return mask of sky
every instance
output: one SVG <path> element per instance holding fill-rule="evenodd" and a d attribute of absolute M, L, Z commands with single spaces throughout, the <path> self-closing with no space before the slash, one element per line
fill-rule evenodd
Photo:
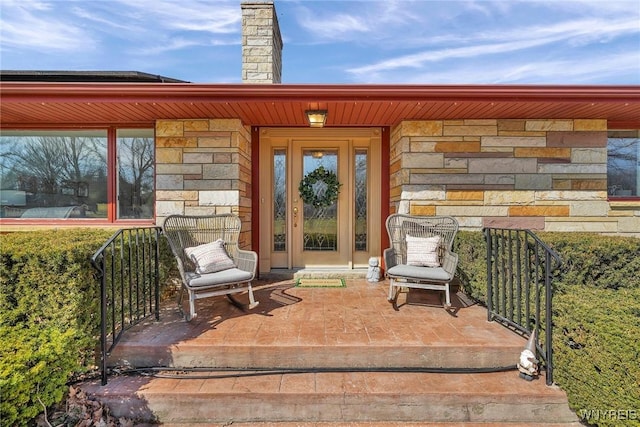
<path fill-rule="evenodd" d="M 282 83 L 359 84 L 571 84 L 640 85 L 640 0 L 571 0 L 525 1 L 508 0 L 442 1 L 414 0 L 350 1 L 274 0 L 284 45 Z M 0 70 L 138 71 L 199 83 L 241 83 L 241 1 L 207 0 L 0 0 Z"/>

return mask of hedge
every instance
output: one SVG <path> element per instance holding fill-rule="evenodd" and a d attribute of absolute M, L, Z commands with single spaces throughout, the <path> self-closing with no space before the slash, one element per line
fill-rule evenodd
<path fill-rule="evenodd" d="M 43 231 L 9 233 L 0 235 L 0 396 L 0 419 L 3 425 L 28 425 L 46 407 L 59 403 L 68 389 L 67 384 L 77 376 L 95 369 L 98 344 L 100 315 L 99 286 L 89 259 L 115 231 L 99 229 L 59 229 Z M 160 258 L 169 262 L 161 262 L 161 282 L 167 275 L 167 267 L 175 264 L 164 243 Z"/>
<path fill-rule="evenodd" d="M 570 404 L 580 417 L 593 424 L 602 426 L 627 425 L 640 425 L 640 239 L 602 236 L 590 234 L 571 235 L 541 234 L 542 238 L 558 252 L 564 261 L 564 266 L 554 283 L 554 319 L 555 381 L 567 392 Z"/>
<path fill-rule="evenodd" d="M 640 239 L 580 233 L 539 233 L 538 237 L 558 252 L 563 262 L 562 268 L 556 272 L 554 279 L 553 321 L 554 381 L 567 392 L 570 406 L 584 421 L 600 426 L 627 425 L 640 425 Z M 456 250 L 460 257 L 458 275 L 465 292 L 482 302 L 486 302 L 486 246 L 481 232 L 460 232 L 456 241 Z"/>
<path fill-rule="evenodd" d="M 25 425 L 41 412 L 44 404 L 48 407 L 60 401 L 67 389 L 66 385 L 74 376 L 94 368 L 98 329 L 98 291 L 89 258 L 113 232 L 105 230 L 66 229 L 52 231 L 0 234 L 0 415 L 3 425 Z M 638 425 L 640 391 L 640 239 L 569 233 L 540 233 L 539 237 L 560 254 L 564 264 L 554 279 L 554 328 L 555 382 L 567 392 L 571 409 L 590 423 L 603 426 L 618 425 L 621 417 L 634 418 L 624 425 Z M 467 294 L 481 301 L 486 300 L 486 250 L 483 233 L 478 232 L 459 232 L 454 249 L 460 257 L 458 276 Z M 164 246 L 161 279 L 167 276 L 166 268 L 174 265 L 173 259 Z"/>
<path fill-rule="evenodd" d="M 2 397 L 0 404 L 0 418 L 8 425 L 25 424 L 43 410 L 43 405 L 50 406 L 62 399 L 68 382 L 73 374 L 85 371 L 95 364 L 93 351 L 97 344 L 99 321 L 99 292 L 90 263 L 90 257 L 113 232 L 102 230 L 53 230 L 49 231 L 5 234 L 1 236 L 0 255 L 0 369 L 0 386 Z"/>

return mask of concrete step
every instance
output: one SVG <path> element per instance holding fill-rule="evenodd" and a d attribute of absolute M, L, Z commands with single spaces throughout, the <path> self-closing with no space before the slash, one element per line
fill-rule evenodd
<path fill-rule="evenodd" d="M 372 367 L 482 368 L 514 366 L 527 341 L 495 322 L 487 322 L 485 309 L 465 303 L 463 294 L 453 295 L 453 301 L 458 304 L 458 312 L 448 312 L 442 308 L 437 293 L 422 292 L 411 295 L 412 301 L 395 312 L 386 299 L 386 288 L 382 285 L 364 283 L 357 285 L 350 281 L 346 289 L 300 289 L 290 285 L 256 289 L 256 296 L 261 302 L 256 310 L 243 312 L 222 298 L 214 299 L 199 309 L 199 316 L 191 322 L 184 322 L 174 304 L 170 304 L 162 310 L 160 323 L 150 320 L 126 332 L 108 359 L 109 366 L 145 367 L 156 366 L 187 368 L 196 367 L 267 368 Z"/>
<path fill-rule="evenodd" d="M 186 342 L 172 347 L 147 345 L 118 347 L 109 358 L 109 366 L 114 367 L 228 368 L 299 368 L 303 369 L 326 368 L 445 368 L 471 369 L 498 368 L 514 366 L 522 349 L 522 345 L 504 346 L 485 345 L 474 348 L 467 345 L 413 346 L 373 345 L 365 346 L 346 343 L 336 346 L 310 345 L 240 345 L 224 344 L 207 346 L 200 343 L 190 343 Z"/>
<path fill-rule="evenodd" d="M 107 386 L 101 387 L 98 382 L 82 384 L 83 389 L 108 405 L 113 415 L 135 418 L 142 422 L 181 426 L 195 425 L 316 426 L 418 426 L 439 423 L 446 425 L 541 425 L 576 424 L 577 418 L 569 409 L 565 392 L 555 387 L 546 387 L 543 376 L 532 382 L 521 380 L 515 370 L 490 373 L 427 373 L 424 368 L 476 369 L 514 366 L 527 341 L 499 324 L 487 321 L 486 309 L 468 301 L 462 293 L 453 294 L 454 311 L 445 311 L 436 292 L 410 292 L 403 294 L 397 311 L 388 303 L 386 285 L 349 278 L 345 288 L 301 288 L 290 277 L 274 283 L 257 283 L 255 292 L 260 304 L 256 310 L 242 311 L 223 298 L 215 298 L 200 304 L 198 317 L 189 322 L 183 321 L 174 303 L 163 308 L 160 321 L 150 320 L 127 331 L 109 358 L 112 367 L 157 367 L 152 372 L 165 371 L 163 376 L 125 375 L 111 377 Z M 214 368 L 235 368 L 236 372 L 216 372 Z M 267 368 L 281 372 L 257 372 L 260 368 Z"/>
<path fill-rule="evenodd" d="M 577 416 L 568 408 L 565 393 L 556 387 L 547 387 L 542 379 L 530 382 L 520 379 L 515 371 L 481 374 L 454 374 L 353 372 L 276 374 L 264 375 L 257 373 L 214 373 L 210 375 L 184 373 L 175 378 L 163 378 L 140 376 L 121 376 L 111 379 L 107 386 L 101 387 L 98 382 L 85 384 L 81 387 L 90 395 L 106 403 L 114 416 L 134 418 L 142 422 L 231 424 L 290 423 L 294 425 L 316 425 L 307 423 L 370 423 L 374 426 L 401 423 L 508 423 L 512 425 L 577 424 Z"/>

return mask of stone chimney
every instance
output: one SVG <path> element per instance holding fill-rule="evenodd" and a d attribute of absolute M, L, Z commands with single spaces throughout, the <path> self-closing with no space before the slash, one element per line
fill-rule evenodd
<path fill-rule="evenodd" d="M 282 40 L 273 1 L 255 2 L 245 2 L 241 3 L 242 15 L 242 83 L 281 83 L 282 61 Z"/>

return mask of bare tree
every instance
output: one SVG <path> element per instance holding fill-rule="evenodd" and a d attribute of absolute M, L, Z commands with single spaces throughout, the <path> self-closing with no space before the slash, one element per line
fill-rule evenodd
<path fill-rule="evenodd" d="M 608 161 L 607 165 L 608 171 L 608 186 L 610 195 L 618 195 L 619 190 L 626 190 L 631 192 L 631 195 L 638 195 L 638 167 L 640 162 L 638 158 L 640 149 L 638 145 L 640 142 L 639 138 L 610 138 L 608 146 Z"/>
<path fill-rule="evenodd" d="M 121 216 L 131 216 L 138 218 L 144 216 L 143 207 L 153 203 L 153 191 L 154 143 L 153 138 L 141 137 L 121 138 L 118 145 L 118 168 L 119 176 L 118 180 L 119 186 L 118 194 L 120 211 Z"/>
<path fill-rule="evenodd" d="M 25 191 L 30 197 L 30 203 L 36 206 L 57 206 L 72 203 L 79 204 L 86 200 L 87 194 L 78 194 L 78 188 L 82 185 L 87 187 L 92 180 L 106 169 L 106 138 L 67 136 L 35 136 L 33 137 L 3 137 L 2 162 L 2 187 Z"/>

